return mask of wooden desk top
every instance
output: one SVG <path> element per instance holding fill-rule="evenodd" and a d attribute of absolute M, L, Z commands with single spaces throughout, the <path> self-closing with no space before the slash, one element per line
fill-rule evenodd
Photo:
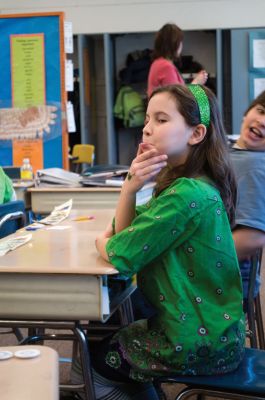
<path fill-rule="evenodd" d="M 51 229 L 51 227 L 44 227 L 36 231 L 27 231 L 23 228 L 10 236 L 18 236 L 23 234 L 32 233 L 32 240 L 26 244 L 8 253 L 4 256 L 0 257 L 0 273 L 6 272 L 27 273 L 77 274 L 96 275 L 114 274 L 118 271 L 113 268 L 111 264 L 103 260 L 98 254 L 95 247 L 95 239 L 98 233 L 102 232 L 111 220 L 114 214 L 114 210 L 110 209 L 106 210 L 94 210 L 73 210 L 68 218 Z M 79 221 L 72 220 L 78 216 L 95 216 L 93 220 Z M 65 227 L 66 229 L 59 230 L 59 227 Z"/>
<path fill-rule="evenodd" d="M 65 192 L 69 193 L 84 192 L 92 192 L 90 193 L 97 192 L 103 192 L 101 193 L 108 192 L 116 192 L 120 193 L 121 189 L 120 187 L 84 187 L 80 186 L 76 187 L 55 185 L 53 186 L 45 186 L 29 187 L 28 190 L 29 192 L 34 193 L 39 192 L 43 193 L 48 192 Z"/>
<path fill-rule="evenodd" d="M 93 186 L 89 187 L 77 186 L 78 187 L 65 186 L 55 185 L 51 186 L 45 185 L 39 185 L 41 186 L 30 187 L 29 186 L 28 191 L 33 193 L 40 192 L 94 192 L 118 192 L 118 194 L 121 190 L 121 187 L 110 186 L 106 187 L 102 186 Z M 139 192 L 144 192 L 147 190 L 151 190 L 154 188 L 154 184 L 155 183 L 151 182 L 145 185 Z"/>
<path fill-rule="evenodd" d="M 57 352 L 51 348 L 44 346 L 37 346 L 16 346 L 0 347 L 0 351 L 8 351 L 15 352 L 20 350 L 33 349 L 38 349 L 41 353 L 38 357 L 30 359 L 22 359 L 15 357 L 4 360 L 0 360 L 0 394 L 1 400 L 28 400 L 32 399 L 37 400 L 59 400 L 59 365 Z"/>
<path fill-rule="evenodd" d="M 21 189 L 19 188 L 26 190 L 34 186 L 34 181 L 32 180 L 27 181 L 23 180 L 13 180 L 12 183 L 14 188 L 17 189 Z"/>

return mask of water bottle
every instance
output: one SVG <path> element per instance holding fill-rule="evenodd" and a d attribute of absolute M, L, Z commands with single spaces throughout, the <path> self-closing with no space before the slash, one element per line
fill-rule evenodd
<path fill-rule="evenodd" d="M 23 164 L 20 171 L 21 179 L 24 180 L 32 180 L 33 178 L 33 171 L 32 167 L 28 158 L 24 158 L 23 160 Z"/>

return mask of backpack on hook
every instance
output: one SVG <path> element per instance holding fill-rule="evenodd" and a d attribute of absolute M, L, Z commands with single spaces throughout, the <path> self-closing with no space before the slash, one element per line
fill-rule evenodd
<path fill-rule="evenodd" d="M 144 102 L 140 94 L 133 89 L 132 87 L 128 86 L 122 86 L 119 91 L 116 100 L 114 108 L 114 116 L 117 118 L 122 120 L 124 127 L 132 128 L 135 127 L 141 127 L 144 125 L 145 113 L 145 109 Z"/>

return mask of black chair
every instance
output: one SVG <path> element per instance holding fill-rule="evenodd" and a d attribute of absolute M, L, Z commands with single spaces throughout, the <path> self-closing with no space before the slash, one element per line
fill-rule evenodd
<path fill-rule="evenodd" d="M 16 201 L 11 201 L 0 205 L 0 238 L 3 238 L 13 233 L 17 230 L 25 226 L 26 222 L 25 206 L 23 200 L 18 200 Z M 18 328 L 11 328 L 11 332 L 10 330 L 1 331 L 1 334 L 5 334 L 14 333 L 18 341 L 21 341 L 23 338 L 23 336 Z"/>
<path fill-rule="evenodd" d="M 0 239 L 8 235 L 14 233 L 18 229 L 26 225 L 26 221 L 25 206 L 23 200 L 18 200 L 14 201 L 11 201 L 7 203 L 0 205 Z"/>
<path fill-rule="evenodd" d="M 182 400 L 190 398 L 192 396 L 210 396 L 214 398 L 220 398 L 236 400 L 242 399 L 249 400 L 258 400 L 265 399 L 265 351 L 257 349 L 246 348 L 245 356 L 242 362 L 236 371 L 222 375 L 208 376 L 167 376 L 156 378 L 155 377 L 154 384 L 159 394 L 162 391 L 161 386 L 163 383 L 172 384 L 183 384 L 188 386 L 175 396 L 175 400 Z"/>

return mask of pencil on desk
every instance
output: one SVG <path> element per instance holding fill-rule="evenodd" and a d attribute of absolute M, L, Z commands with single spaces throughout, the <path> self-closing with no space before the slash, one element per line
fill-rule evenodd
<path fill-rule="evenodd" d="M 77 217 L 72 220 L 73 221 L 83 221 L 95 219 L 95 217 L 93 216 L 79 216 L 81 217 Z"/>

